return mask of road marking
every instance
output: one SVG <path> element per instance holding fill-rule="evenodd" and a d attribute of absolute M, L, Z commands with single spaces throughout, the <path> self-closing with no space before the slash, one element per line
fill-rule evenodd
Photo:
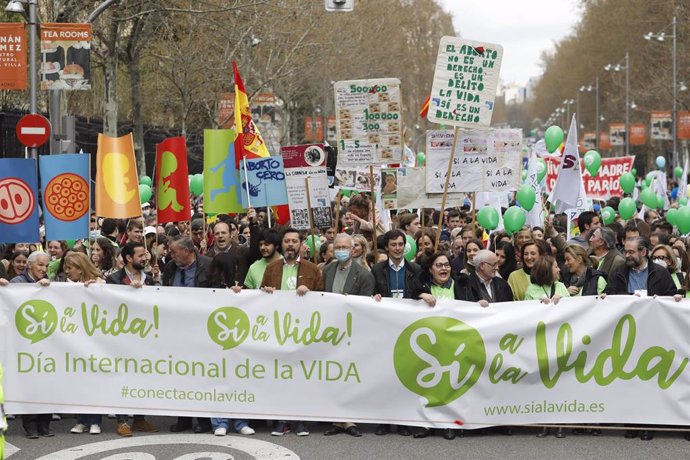
<path fill-rule="evenodd" d="M 190 445 L 215 446 L 240 451 L 249 455 L 258 460 L 280 459 L 285 460 L 300 460 L 299 456 L 292 451 L 282 446 L 268 442 L 241 436 L 209 437 L 201 437 L 197 434 L 183 434 L 181 435 L 161 435 L 121 439 L 86 444 L 69 448 L 46 455 L 35 460 L 77 460 L 95 454 L 103 455 L 110 451 L 131 448 L 161 445 Z M 213 460 L 232 460 L 232 456 L 227 452 L 200 452 L 202 453 L 185 454 L 175 460 L 188 460 L 194 458 L 209 458 Z M 143 452 L 129 452 L 122 456 L 118 454 L 106 459 L 113 460 L 121 460 L 125 459 L 138 460 L 152 460 L 156 458 L 150 454 Z"/>
<path fill-rule="evenodd" d="M 20 449 L 13 445 L 5 441 L 5 458 L 9 458 L 12 454 L 17 453 Z"/>

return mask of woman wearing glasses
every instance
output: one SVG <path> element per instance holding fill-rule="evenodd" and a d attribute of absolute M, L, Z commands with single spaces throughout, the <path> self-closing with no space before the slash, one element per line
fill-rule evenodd
<path fill-rule="evenodd" d="M 437 252 L 432 255 L 428 255 L 421 256 L 419 261 L 423 268 L 422 277 L 423 283 L 416 297 L 427 303 L 430 307 L 434 307 L 439 299 L 469 300 L 470 299 L 468 285 L 468 276 L 464 274 L 460 274 L 458 278 L 454 279 L 451 275 L 452 270 L 449 258 L 444 252 Z M 424 438 L 430 436 L 434 431 L 429 428 L 422 427 L 412 436 L 415 438 Z M 443 429 L 442 435 L 445 439 L 450 440 L 454 439 L 458 430 L 450 429 Z"/>
<path fill-rule="evenodd" d="M 673 281 L 677 289 L 681 289 L 684 283 L 684 277 L 679 265 L 678 260 L 672 248 L 667 245 L 660 244 L 654 247 L 651 258 L 653 262 L 668 269 L 672 276 Z"/>

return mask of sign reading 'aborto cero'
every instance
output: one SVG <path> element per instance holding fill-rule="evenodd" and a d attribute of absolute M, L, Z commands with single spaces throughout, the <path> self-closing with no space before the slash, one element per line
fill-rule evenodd
<path fill-rule="evenodd" d="M 503 46 L 447 36 L 441 39 L 436 64 L 428 116 L 429 120 L 437 123 L 466 128 L 488 127 L 491 121 L 503 52 Z"/>

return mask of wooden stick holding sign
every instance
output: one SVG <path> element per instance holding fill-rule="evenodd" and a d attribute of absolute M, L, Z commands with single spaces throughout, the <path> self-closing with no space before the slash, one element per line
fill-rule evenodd
<path fill-rule="evenodd" d="M 370 165 L 370 180 L 371 202 L 372 230 L 373 251 L 375 256 L 375 258 L 378 251 L 377 245 L 376 212 L 376 204 L 374 196 L 375 190 L 375 185 L 373 165 Z"/>
<path fill-rule="evenodd" d="M 335 205 L 335 221 L 334 226 L 336 230 L 336 234 L 341 232 L 339 231 L 341 231 L 339 223 L 340 215 L 340 209 L 341 205 L 340 204 L 342 191 L 340 190 L 339 190 L 336 196 Z"/>
<path fill-rule="evenodd" d="M 471 226 L 473 233 L 472 237 L 474 238 L 475 236 L 474 232 L 475 232 L 477 227 L 476 218 L 476 192 L 472 192 L 471 206 L 472 220 Z"/>
<path fill-rule="evenodd" d="M 312 211 L 310 195 L 309 180 L 309 175 L 305 179 L 305 185 L 306 191 L 308 219 L 310 230 L 311 237 L 312 241 L 312 252 L 311 256 L 312 260 L 315 264 L 317 263 L 316 256 L 316 251 L 315 234 L 312 216 Z"/>
<path fill-rule="evenodd" d="M 446 206 L 447 196 L 450 179 L 452 173 L 452 169 L 455 157 L 455 153 L 457 141 L 459 134 L 459 128 L 456 127 L 454 130 L 454 134 L 451 149 L 450 157 L 448 166 L 447 173 L 445 180 L 438 226 L 438 231 L 436 235 L 436 239 L 434 245 L 434 253 L 438 250 L 441 234 L 443 222 L 443 213 Z"/>

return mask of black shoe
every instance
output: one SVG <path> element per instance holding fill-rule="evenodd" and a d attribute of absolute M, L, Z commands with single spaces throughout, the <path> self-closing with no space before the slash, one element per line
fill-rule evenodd
<path fill-rule="evenodd" d="M 198 425 L 194 426 L 193 432 L 197 434 L 207 433 L 212 431 L 212 427 L 211 425 L 201 424 L 196 424 Z"/>
<path fill-rule="evenodd" d="M 598 428 L 595 428 L 591 430 L 591 435 L 594 436 L 601 436 L 602 434 L 602 430 Z"/>
<path fill-rule="evenodd" d="M 361 437 L 362 435 L 361 431 L 355 426 L 350 426 L 344 430 L 347 434 L 353 437 Z"/>
<path fill-rule="evenodd" d="M 41 436 L 46 437 L 53 437 L 54 435 L 53 431 L 49 428 L 49 423 L 39 423 L 38 428 L 38 432 Z"/>
<path fill-rule="evenodd" d="M 448 429 L 444 429 L 442 434 L 443 438 L 447 440 L 451 440 L 455 439 L 456 435 L 455 431 L 457 430 L 446 428 Z"/>
<path fill-rule="evenodd" d="M 28 439 L 37 439 L 39 438 L 39 434 L 37 429 L 35 428 L 29 428 L 24 430 L 26 430 L 26 435 Z"/>
<path fill-rule="evenodd" d="M 179 422 L 178 420 L 178 422 L 170 426 L 170 432 L 176 433 L 185 431 L 190 430 L 192 429 L 192 425 L 191 422 Z"/>
<path fill-rule="evenodd" d="M 690 432 L 689 432 L 685 434 L 685 440 L 690 441 Z"/>
<path fill-rule="evenodd" d="M 541 438 L 543 438 L 549 435 L 550 431 L 550 428 L 546 427 L 543 427 L 540 432 L 536 435 L 536 437 Z"/>
<path fill-rule="evenodd" d="M 386 424 L 379 424 L 375 430 L 375 434 L 379 436 L 389 434 L 390 432 L 390 425 Z"/>
<path fill-rule="evenodd" d="M 582 428 L 575 428 L 572 430 L 572 434 L 577 435 L 582 435 L 586 434 L 586 429 Z"/>
<path fill-rule="evenodd" d="M 561 439 L 566 437 L 564 430 L 562 427 L 558 427 L 556 433 L 555 432 L 555 437 Z"/>
<path fill-rule="evenodd" d="M 336 435 L 342 433 L 346 431 L 345 429 L 339 426 L 334 425 L 329 429 L 324 432 L 325 437 L 326 436 L 331 436 Z"/>
<path fill-rule="evenodd" d="M 429 428 L 421 428 L 413 434 L 413 438 L 418 439 L 424 438 L 428 437 L 432 435 L 432 430 Z"/>
<path fill-rule="evenodd" d="M 640 440 L 647 441 L 652 440 L 654 437 L 654 431 L 644 430 L 640 432 Z"/>
<path fill-rule="evenodd" d="M 402 436 L 410 436 L 411 433 L 410 432 L 409 428 L 406 426 L 399 425 L 397 428 L 397 434 L 401 435 Z"/>
<path fill-rule="evenodd" d="M 639 432 L 638 430 L 626 430 L 626 432 L 624 436 L 627 439 L 632 439 L 637 437 Z"/>
<path fill-rule="evenodd" d="M 512 436 L 513 432 L 511 427 L 498 427 L 496 431 L 498 433 L 505 436 Z"/>

